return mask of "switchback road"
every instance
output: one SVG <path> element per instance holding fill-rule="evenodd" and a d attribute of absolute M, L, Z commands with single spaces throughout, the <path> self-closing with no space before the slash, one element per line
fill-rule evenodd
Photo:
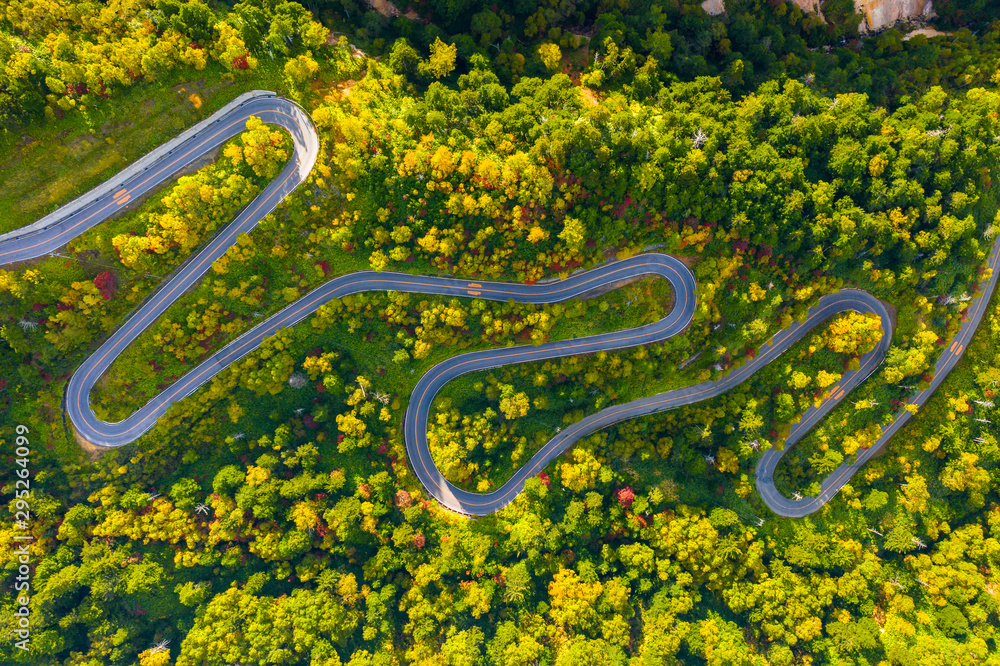
<path fill-rule="evenodd" d="M 0 242 L 0 265 L 44 256 L 104 220 L 128 202 L 173 177 L 179 171 L 243 130 L 250 115 L 286 129 L 293 137 L 294 155 L 276 179 L 242 212 L 162 286 L 75 372 L 67 387 L 66 410 L 79 435 L 99 446 L 118 447 L 133 441 L 152 427 L 173 403 L 189 395 L 235 361 L 253 351 L 278 330 L 300 322 L 329 300 L 364 291 L 399 291 L 542 304 L 564 301 L 622 280 L 645 275 L 661 276 L 671 282 L 675 296 L 673 310 L 658 322 L 633 329 L 537 346 L 512 347 L 465 353 L 437 364 L 417 381 L 405 416 L 404 435 L 411 466 L 428 492 L 447 508 L 468 515 L 489 515 L 514 500 L 526 480 L 583 437 L 618 422 L 683 406 L 718 396 L 749 378 L 830 316 L 850 310 L 879 316 L 883 334 L 876 347 L 860 359 L 860 370 L 846 373 L 818 407 L 810 408 L 792 430 L 782 449 L 765 452 L 757 466 L 757 486 L 766 504 L 780 516 L 805 516 L 825 504 L 912 415 L 904 409 L 884 431 L 879 443 L 828 475 L 817 496 L 792 501 L 779 493 L 773 485 L 773 470 L 788 449 L 879 366 L 891 342 L 891 320 L 883 304 L 865 291 L 846 289 L 822 297 L 803 320 L 777 333 L 753 359 L 719 379 L 606 408 L 557 433 L 499 489 L 483 494 L 464 491 L 445 480 L 431 458 L 426 436 L 429 411 L 435 395 L 450 380 L 467 373 L 506 365 L 660 342 L 686 329 L 695 310 L 695 279 L 679 260 L 663 254 L 645 254 L 608 264 L 547 285 L 523 285 L 365 271 L 337 277 L 284 308 L 218 351 L 122 422 L 106 423 L 97 418 L 89 405 L 90 390 L 115 359 L 218 259 L 235 241 L 238 234 L 248 232 L 307 177 L 318 155 L 318 138 L 307 114 L 294 103 L 257 90 L 246 100 L 228 107 L 52 216 L 56 219 L 5 235 Z M 937 362 L 934 381 L 911 400 L 921 406 L 957 362 L 981 319 L 997 279 L 995 272 L 982 288 L 953 343 Z M 996 267 L 1000 240 L 989 255 L 989 268 Z"/>

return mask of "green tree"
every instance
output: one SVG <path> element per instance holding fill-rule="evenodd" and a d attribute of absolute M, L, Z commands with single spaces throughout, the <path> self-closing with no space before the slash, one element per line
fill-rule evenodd
<path fill-rule="evenodd" d="M 394 71 L 405 76 L 410 77 L 415 75 L 421 62 L 419 54 L 407 41 L 405 38 L 399 38 L 393 45 L 389 58 L 390 65 Z"/>
<path fill-rule="evenodd" d="M 503 24 L 501 18 L 489 9 L 484 9 L 471 17 L 470 30 L 473 36 L 478 37 L 479 46 L 486 48 L 489 46 L 501 36 Z"/>

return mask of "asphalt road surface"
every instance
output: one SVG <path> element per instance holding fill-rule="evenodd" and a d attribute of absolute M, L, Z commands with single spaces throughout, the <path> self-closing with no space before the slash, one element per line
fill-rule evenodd
<path fill-rule="evenodd" d="M 774 468 L 786 452 L 820 419 L 835 406 L 857 382 L 846 384 L 854 379 L 845 374 L 838 386 L 845 387 L 837 391 L 831 390 L 831 397 L 817 408 L 810 408 L 792 429 L 781 451 L 771 449 L 763 455 L 756 468 L 756 486 L 767 505 L 778 515 L 789 517 L 801 517 L 816 511 L 832 498 L 868 460 L 881 451 L 888 442 L 914 415 L 904 407 L 889 424 L 881 426 L 882 434 L 872 447 L 859 451 L 852 460 L 846 461 L 825 478 L 817 495 L 796 500 L 785 497 L 773 485 Z M 1000 255 L 1000 237 L 992 247 L 987 263 L 991 273 L 985 283 L 980 283 L 980 294 L 971 300 L 959 330 L 948 347 L 941 353 L 934 367 L 933 378 L 927 387 L 911 396 L 905 403 L 919 408 L 926 402 L 959 361 L 983 318 L 998 278 L 997 266 Z M 868 370 L 867 355 L 861 361 L 861 370 L 855 373 L 869 375 L 875 368 L 873 364 Z M 882 319 L 883 337 L 878 347 L 891 337 L 891 331 L 887 326 L 887 318 Z"/>
<path fill-rule="evenodd" d="M 850 310 L 879 316 L 884 334 L 875 348 L 860 359 L 860 369 L 844 375 L 818 407 L 810 408 L 793 428 L 782 450 L 764 453 L 757 467 L 757 487 L 767 505 L 781 516 L 804 517 L 824 505 L 913 415 L 903 410 L 885 430 L 878 443 L 831 473 L 822 483 L 819 495 L 791 501 L 774 488 L 773 471 L 786 451 L 880 365 L 892 338 L 891 320 L 883 304 L 865 291 L 846 289 L 822 297 L 801 323 L 793 323 L 760 348 L 758 356 L 719 379 L 608 407 L 558 432 L 499 489 L 483 494 L 463 491 L 444 479 L 431 458 L 426 436 L 429 411 L 435 395 L 447 382 L 463 374 L 505 365 L 658 343 L 685 330 L 695 310 L 695 279 L 679 260 L 663 254 L 644 254 L 598 267 L 554 283 L 534 285 L 488 282 L 366 271 L 335 278 L 276 313 L 218 351 L 125 420 L 106 424 L 95 416 L 88 401 L 92 387 L 117 356 L 207 271 L 210 265 L 234 243 L 238 234 L 249 232 L 307 177 L 318 155 L 318 139 L 308 115 L 293 102 L 269 95 L 222 114 L 206 127 L 118 188 L 55 224 L 0 243 L 0 265 L 45 256 L 107 218 L 131 200 L 173 177 L 177 172 L 242 131 L 250 115 L 288 130 L 295 147 L 289 163 L 256 199 L 162 286 L 75 372 L 67 387 L 65 408 L 79 435 L 98 446 L 117 447 L 130 443 L 152 427 L 174 402 L 183 399 L 280 329 L 295 325 L 331 299 L 366 291 L 398 291 L 539 304 L 562 302 L 629 278 L 653 274 L 669 280 L 674 290 L 674 309 L 660 321 L 637 328 L 537 346 L 521 346 L 466 353 L 439 363 L 420 378 L 413 392 L 404 420 L 404 434 L 411 466 L 428 492 L 447 508 L 468 515 L 487 515 L 507 505 L 520 493 L 526 478 L 541 472 L 548 463 L 580 439 L 614 423 L 675 408 L 718 396 L 749 378 L 832 315 Z M 997 279 L 995 272 L 981 288 L 952 344 L 937 362 L 934 380 L 910 401 L 921 406 L 957 362 L 981 319 Z M 1000 240 L 990 253 L 989 268 L 996 268 Z"/>

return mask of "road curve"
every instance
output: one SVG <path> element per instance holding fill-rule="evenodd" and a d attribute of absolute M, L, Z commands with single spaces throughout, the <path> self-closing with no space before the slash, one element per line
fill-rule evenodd
<path fill-rule="evenodd" d="M 607 349 L 619 349 L 663 340 L 683 330 L 690 318 L 686 308 L 694 306 L 694 299 L 681 291 L 690 284 L 662 275 L 671 281 L 677 295 L 674 310 L 659 322 L 635 329 L 535 347 L 516 347 L 463 354 L 441 362 L 421 377 L 412 395 L 404 424 L 404 430 L 410 461 L 422 483 L 443 505 L 465 514 L 480 515 L 491 513 L 511 502 L 521 490 L 525 479 L 542 471 L 549 462 L 582 438 L 617 422 L 665 411 L 719 396 L 745 381 L 832 315 L 851 310 L 880 316 L 884 333 L 876 347 L 860 359 L 860 369 L 844 375 L 838 385 L 842 391 L 838 399 L 829 401 L 815 418 L 819 419 L 855 386 L 871 374 L 884 357 L 891 340 L 891 320 L 883 304 L 867 292 L 848 288 L 825 296 L 808 313 L 804 323 L 796 323 L 781 331 L 762 347 L 755 358 L 717 380 L 702 383 L 607 407 L 562 430 L 551 439 L 499 489 L 485 494 L 471 493 L 457 488 L 442 477 L 430 457 L 426 437 L 429 409 L 435 395 L 448 381 L 464 373 L 513 363 L 550 358 Z M 582 278 L 627 262 L 616 262 L 574 277 Z M 651 254 L 634 257 L 628 261 L 657 258 L 673 259 L 664 255 Z M 769 478 L 765 485 L 773 489 L 773 484 Z M 831 395 L 839 389 L 832 387 Z"/>
<path fill-rule="evenodd" d="M 546 464 L 583 437 L 617 422 L 682 406 L 717 396 L 748 379 L 829 317 L 848 310 L 878 315 L 884 333 L 875 348 L 860 359 L 860 370 L 846 373 L 820 406 L 809 409 L 787 438 L 783 451 L 766 451 L 757 467 L 757 487 L 768 506 L 782 516 L 804 516 L 825 504 L 912 415 L 904 411 L 886 428 L 878 444 L 827 476 L 817 497 L 789 501 L 773 485 L 773 470 L 786 451 L 881 363 L 892 339 L 891 321 L 883 304 L 865 291 L 846 289 L 822 297 L 803 320 L 777 333 L 753 359 L 719 379 L 606 408 L 557 433 L 499 489 L 485 494 L 465 492 L 444 479 L 432 460 L 427 441 L 427 423 L 434 396 L 448 381 L 463 374 L 505 365 L 654 343 L 680 333 L 691 321 L 695 307 L 695 279 L 679 260 L 663 254 L 645 254 L 618 261 L 545 285 L 525 285 L 365 271 L 334 278 L 262 322 L 219 350 L 122 422 L 106 423 L 95 417 L 88 399 L 94 383 L 131 342 L 205 273 L 209 266 L 234 243 L 238 234 L 248 232 L 307 177 L 318 155 L 318 138 L 306 112 L 292 102 L 259 90 L 254 98 L 221 112 L 140 170 L 134 164 L 119 187 L 100 186 L 107 192 L 92 195 L 50 226 L 5 235 L 0 242 L 0 265 L 44 256 L 104 220 L 128 202 L 171 178 L 181 169 L 241 131 L 250 115 L 286 129 L 293 138 L 294 154 L 277 178 L 243 211 L 163 286 L 74 373 L 67 388 L 66 409 L 75 428 L 84 438 L 100 446 L 117 447 L 133 441 L 150 429 L 174 402 L 183 399 L 235 361 L 258 348 L 263 339 L 306 318 L 329 300 L 364 291 L 399 291 L 539 304 L 561 302 L 625 279 L 651 274 L 669 280 L 674 290 L 674 309 L 660 321 L 632 329 L 561 342 L 470 352 L 439 363 L 421 377 L 414 390 L 404 420 L 404 435 L 411 466 L 428 492 L 447 508 L 468 515 L 484 515 L 497 511 L 517 497 L 526 478 L 542 471 Z M 956 363 L 982 317 L 998 276 L 992 274 L 949 350 L 939 359 L 931 386 L 913 397 L 914 404 L 922 405 Z M 990 255 L 989 267 L 996 267 L 1000 239 Z"/>
<path fill-rule="evenodd" d="M 917 409 L 924 404 L 945 379 L 961 358 L 985 314 L 999 275 L 997 268 L 1000 257 L 1000 237 L 992 247 L 986 263 L 990 273 L 985 283 L 980 285 L 980 293 L 972 300 L 959 329 L 949 346 L 943 350 L 935 364 L 933 378 L 926 387 L 910 397 L 903 409 L 896 413 L 890 423 L 881 425 L 882 434 L 873 446 L 863 450 L 831 472 L 823 481 L 818 495 L 797 500 L 786 498 L 774 487 L 773 474 L 778 462 L 823 416 L 836 406 L 857 382 L 852 383 L 842 391 L 831 391 L 830 395 L 836 397 L 808 410 L 800 422 L 793 427 L 781 450 L 772 449 L 766 452 L 758 463 L 756 471 L 756 486 L 765 502 L 776 514 L 787 517 L 802 517 L 819 509 L 841 489 L 867 461 L 880 452 L 886 444 L 914 415 L 905 407 L 913 404 Z M 879 348 L 892 335 L 886 324 L 887 319 L 883 317 L 883 335 Z M 871 374 L 875 366 L 866 371 L 867 364 L 863 357 L 861 373 Z M 851 379 L 846 374 L 838 385 L 845 386 Z"/>

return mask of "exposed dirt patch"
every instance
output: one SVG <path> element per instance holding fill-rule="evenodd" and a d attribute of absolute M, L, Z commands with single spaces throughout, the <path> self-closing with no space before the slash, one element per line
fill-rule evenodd
<path fill-rule="evenodd" d="M 688 268 L 691 269 L 698 263 L 702 260 L 702 256 L 680 255 L 671 255 L 678 260 Z"/>
<path fill-rule="evenodd" d="M 859 28 L 859 32 L 877 32 L 900 24 L 926 20 L 935 16 L 932 0 L 855 0 L 855 11 L 862 14 L 864 18 L 862 24 Z"/>
<path fill-rule="evenodd" d="M 335 101 L 341 99 L 341 88 L 345 86 L 346 82 L 336 81 L 328 81 L 320 79 L 313 79 L 309 84 L 314 94 L 321 95 L 325 100 Z M 348 83 L 352 86 L 356 83 L 352 80 Z"/>
<path fill-rule="evenodd" d="M 80 446 L 88 455 L 87 457 L 92 461 L 95 461 L 99 459 L 105 454 L 111 450 L 110 448 L 98 446 L 87 440 L 71 425 L 70 425 L 75 439 Z"/>
<path fill-rule="evenodd" d="M 576 297 L 582 300 L 589 300 L 611 292 L 639 281 L 649 276 L 633 276 L 615 282 L 603 285 L 587 291 Z"/>
<path fill-rule="evenodd" d="M 208 87 L 203 90 L 203 96 L 209 97 L 213 94 L 226 88 L 234 84 L 236 82 L 233 80 L 222 80 Z"/>
<path fill-rule="evenodd" d="M 596 106 L 600 103 L 594 91 L 586 87 L 581 87 L 580 90 L 581 97 L 583 98 L 585 107 L 590 106 Z"/>
<path fill-rule="evenodd" d="M 400 16 L 400 12 L 394 4 L 388 0 L 366 0 L 366 3 L 374 10 L 388 18 L 394 18 Z"/>
<path fill-rule="evenodd" d="M 71 140 L 67 145 L 68 148 L 75 153 L 78 150 L 87 150 L 98 140 L 92 135 L 84 135 Z"/>
<path fill-rule="evenodd" d="M 700 4 L 704 11 L 710 15 L 715 16 L 720 15 L 725 13 L 725 6 L 723 0 L 705 0 Z"/>
<path fill-rule="evenodd" d="M 904 41 L 908 40 L 918 35 L 923 35 L 929 38 L 937 36 L 947 36 L 953 34 L 949 32 L 943 32 L 929 27 L 925 27 L 913 31 L 907 34 L 903 38 Z"/>
<path fill-rule="evenodd" d="M 564 50 L 561 65 L 560 71 L 570 77 L 574 86 L 579 86 L 581 75 L 587 68 L 590 62 L 590 42 L 591 38 L 584 34 L 572 33 L 576 46 Z"/>
<path fill-rule="evenodd" d="M 894 331 L 896 330 L 897 318 L 897 311 L 896 307 L 892 304 L 885 301 L 881 301 L 883 305 L 888 312 L 892 329 Z"/>
<path fill-rule="evenodd" d="M 357 82 L 353 79 L 344 81 L 337 81 L 331 82 L 317 79 L 310 82 L 311 88 L 314 94 L 321 96 L 324 101 L 331 102 L 335 102 L 343 100 L 349 95 L 350 91 Z"/>
<path fill-rule="evenodd" d="M 586 300 L 595 298 L 633 284 L 646 284 L 647 287 L 657 280 L 662 279 L 657 276 L 644 275 L 630 277 L 589 290 L 578 296 L 579 299 Z M 669 312 L 673 307 L 675 294 L 671 287 L 669 295 L 665 303 L 666 310 Z"/>
<path fill-rule="evenodd" d="M 328 101 L 339 101 L 348 97 L 352 88 L 358 83 L 352 79 L 337 83 L 332 89 L 331 87 L 329 94 L 325 95 L 324 99 Z"/>

